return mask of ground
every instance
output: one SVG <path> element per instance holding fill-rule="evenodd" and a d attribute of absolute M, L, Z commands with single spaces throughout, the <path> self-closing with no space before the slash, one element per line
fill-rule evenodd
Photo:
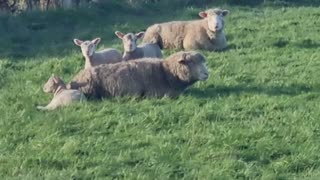
<path fill-rule="evenodd" d="M 175 20 L 197 19 L 197 13 L 206 7 L 182 7 L 177 10 L 153 7 L 144 8 L 131 8 L 119 5 L 112 7 L 104 6 L 78 10 L 24 13 L 18 16 L 0 16 L 0 176 L 6 179 L 317 179 L 320 175 L 320 80 L 320 8 L 309 6 L 284 7 L 274 6 L 247 7 L 239 6 L 222 6 L 230 11 L 230 16 L 226 17 L 226 31 L 228 42 L 228 50 L 221 52 L 201 52 L 206 56 L 210 74 L 208 81 L 195 84 L 177 99 L 164 98 L 160 99 L 153 98 L 149 99 L 127 97 L 92 101 L 48 112 L 36 111 L 36 105 L 48 103 L 52 96 L 43 92 L 42 87 L 51 74 L 55 73 L 67 81 L 85 65 L 79 48 L 72 44 L 72 38 L 86 39 L 103 38 L 99 49 L 106 47 L 122 48 L 121 42 L 113 33 L 117 30 L 124 32 L 144 30 L 153 23 Z M 175 52 L 166 50 L 165 56 Z"/>

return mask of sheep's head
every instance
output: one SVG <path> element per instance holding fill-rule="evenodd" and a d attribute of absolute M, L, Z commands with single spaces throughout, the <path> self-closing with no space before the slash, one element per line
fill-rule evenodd
<path fill-rule="evenodd" d="M 44 86 L 43 87 L 43 91 L 46 93 L 53 93 L 57 90 L 59 86 L 61 86 L 65 87 L 65 85 L 62 79 L 57 76 L 56 76 L 53 74 L 48 80 Z"/>
<path fill-rule="evenodd" d="M 179 52 L 172 55 L 167 58 L 168 62 L 171 63 L 169 62 L 176 64 L 176 68 L 177 74 L 181 80 L 193 82 L 198 80 L 203 81 L 207 80 L 209 75 L 207 67 L 205 61 L 205 57 L 201 54 L 197 52 L 193 51 L 181 51 L 183 52 Z M 174 61 L 176 62 L 171 62 Z"/>
<path fill-rule="evenodd" d="M 118 31 L 115 32 L 115 33 L 117 37 L 121 39 L 123 41 L 124 49 L 125 52 L 131 52 L 135 51 L 135 50 L 137 47 L 137 40 L 143 37 L 144 33 L 145 32 L 140 32 L 136 34 L 131 33 L 123 34 L 122 32 Z"/>
<path fill-rule="evenodd" d="M 202 19 L 203 18 L 207 19 L 209 29 L 214 32 L 218 32 L 223 30 L 224 26 L 224 18 L 229 12 L 228 10 L 224 10 L 216 8 L 214 9 L 210 9 L 199 13 L 199 15 Z"/>
<path fill-rule="evenodd" d="M 73 40 L 76 45 L 80 47 L 81 47 L 81 49 L 83 56 L 87 57 L 91 57 L 95 51 L 97 45 L 100 43 L 101 39 L 102 38 L 96 38 L 90 41 L 84 41 L 77 39 L 75 39 Z"/>

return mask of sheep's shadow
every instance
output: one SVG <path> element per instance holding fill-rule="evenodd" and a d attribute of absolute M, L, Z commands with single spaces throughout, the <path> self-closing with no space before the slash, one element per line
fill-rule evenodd
<path fill-rule="evenodd" d="M 240 85 L 232 86 L 217 86 L 211 85 L 207 87 L 207 88 L 203 90 L 194 88 L 188 89 L 185 93 L 185 95 L 188 95 L 193 96 L 199 98 L 214 98 L 232 95 L 232 94 L 239 95 L 243 93 L 258 94 L 265 94 L 271 96 L 282 96 L 280 95 L 294 96 L 305 93 L 317 91 L 312 87 L 309 87 L 305 85 L 301 85 L 281 86 L 251 86 L 243 84 Z"/>

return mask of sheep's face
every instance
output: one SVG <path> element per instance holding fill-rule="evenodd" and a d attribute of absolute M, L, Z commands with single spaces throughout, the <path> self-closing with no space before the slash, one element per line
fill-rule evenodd
<path fill-rule="evenodd" d="M 199 53 L 191 51 L 189 52 L 184 52 L 180 53 L 179 58 L 179 63 L 186 67 L 188 72 L 188 79 L 191 81 L 199 81 L 197 80 L 203 81 L 207 80 L 209 75 L 207 67 L 205 61 L 205 57 Z"/>
<path fill-rule="evenodd" d="M 135 34 L 132 33 L 124 34 L 119 31 L 116 31 L 115 33 L 118 37 L 118 38 L 122 39 L 124 47 L 124 51 L 127 52 L 132 52 L 136 50 L 137 46 L 137 40 L 143 37 L 144 33 L 145 32 L 142 32 Z"/>
<path fill-rule="evenodd" d="M 79 46 L 80 46 L 83 56 L 87 57 L 91 57 L 94 53 L 97 45 L 98 45 L 101 40 L 101 38 L 95 38 L 94 40 L 90 41 L 83 41 L 76 39 L 74 39 L 74 43 Z"/>
<path fill-rule="evenodd" d="M 188 65 L 190 73 L 190 79 L 194 80 L 198 81 L 196 80 L 204 81 L 208 79 L 209 73 L 208 75 L 208 70 L 206 65 L 205 60 L 203 56 L 199 54 L 200 55 L 193 56 L 195 57 L 190 56 L 190 60 L 188 60 Z"/>
<path fill-rule="evenodd" d="M 54 93 L 58 87 L 59 85 L 59 78 L 57 76 L 53 75 L 48 79 L 48 80 L 44 86 L 43 87 L 43 91 L 46 93 Z"/>
<path fill-rule="evenodd" d="M 217 32 L 222 31 L 224 27 L 224 18 L 229 12 L 228 10 L 214 9 L 210 9 L 204 12 L 200 12 L 199 15 L 200 17 L 208 19 L 207 20 L 208 26 L 210 31 Z"/>
<path fill-rule="evenodd" d="M 205 62 L 197 62 L 197 64 L 196 62 L 192 68 L 191 74 L 193 78 L 193 79 L 203 81 L 207 80 L 209 75 L 208 72 L 208 70 Z"/>

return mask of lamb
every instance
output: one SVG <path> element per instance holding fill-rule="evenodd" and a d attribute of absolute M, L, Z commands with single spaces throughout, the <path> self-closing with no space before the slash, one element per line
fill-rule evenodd
<path fill-rule="evenodd" d="M 205 62 L 205 57 L 199 53 L 192 51 L 187 52 L 179 52 L 170 56 L 164 60 L 155 58 L 145 58 L 113 64 L 108 64 L 102 65 L 88 69 L 81 70 L 68 85 L 68 88 L 73 89 L 78 89 L 82 92 L 89 98 L 96 98 L 122 96 L 163 97 L 163 96 L 176 97 L 188 87 L 198 81 L 205 81 L 208 77 L 208 71 Z"/>
<path fill-rule="evenodd" d="M 199 13 L 199 15 L 202 19 L 201 20 L 185 21 L 176 21 L 153 25 L 147 28 L 143 41 L 145 43 L 157 43 L 161 49 L 166 48 L 175 48 L 179 49 L 192 50 L 199 49 L 211 51 L 216 51 L 225 49 L 227 46 L 226 38 L 224 32 L 224 18 L 229 12 L 228 10 L 224 10 L 216 8 L 214 9 L 209 9 L 205 11 Z"/>
<path fill-rule="evenodd" d="M 136 34 L 130 33 L 124 34 L 120 31 L 116 31 L 115 33 L 119 39 L 120 38 L 123 42 L 124 48 L 123 60 L 125 61 L 142 58 L 145 57 L 151 57 L 162 58 L 162 55 L 160 47 L 155 43 L 145 43 L 138 46 L 137 45 L 137 40 L 143 37 L 144 33 L 145 32 L 140 32 Z"/>
<path fill-rule="evenodd" d="M 62 79 L 57 76 L 53 75 L 52 75 L 44 86 L 43 91 L 47 93 L 54 93 L 54 96 L 50 103 L 46 106 L 37 106 L 37 109 L 42 110 L 53 110 L 61 106 L 66 106 L 74 102 L 81 101 L 85 100 L 86 99 L 84 95 L 78 90 L 70 90 L 66 89 L 66 86 Z"/>
<path fill-rule="evenodd" d="M 120 53 L 116 49 L 110 48 L 105 49 L 98 52 L 95 52 L 96 46 L 100 43 L 101 39 L 102 38 L 96 38 L 90 41 L 83 41 L 78 39 L 74 39 L 74 43 L 78 46 L 82 47 L 81 48 L 82 53 L 85 58 L 85 69 L 88 68 L 102 64 L 116 63 L 122 61 L 122 58 Z"/>

